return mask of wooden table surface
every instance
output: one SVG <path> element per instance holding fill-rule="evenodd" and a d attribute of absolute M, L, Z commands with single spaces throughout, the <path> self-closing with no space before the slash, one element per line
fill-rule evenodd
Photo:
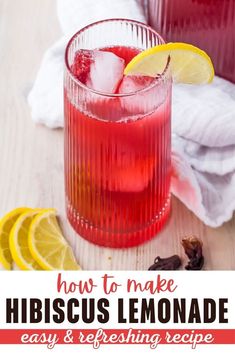
<path fill-rule="evenodd" d="M 225 269 L 235 269 L 235 218 L 221 227 L 214 229 L 206 226 L 196 217 L 179 201 L 173 197 L 172 206 L 172 215 L 165 229 L 153 240 L 141 246 L 124 250 L 113 250 L 92 245 L 75 234 L 66 220 L 64 202 L 63 159 L 63 130 L 51 130 L 33 123 L 30 116 L 30 111 L 26 99 L 40 64 L 44 51 L 60 37 L 60 30 L 56 15 L 56 4 L 54 0 L 0 0 L 0 164 L 1 168 L 0 179 L 0 216 L 14 207 L 25 205 L 33 207 L 54 207 L 58 209 L 65 235 L 73 247 L 77 258 L 83 269 L 88 270 L 112 269 L 117 270 L 145 270 L 150 266 L 157 255 L 168 256 L 179 253 L 184 259 L 184 253 L 180 244 L 181 237 L 190 234 L 195 234 L 204 241 L 205 268 L 214 270 Z"/>

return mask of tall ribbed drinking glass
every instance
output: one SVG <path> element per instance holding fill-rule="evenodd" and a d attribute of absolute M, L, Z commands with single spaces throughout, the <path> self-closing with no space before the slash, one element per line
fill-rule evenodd
<path fill-rule="evenodd" d="M 86 86 L 73 76 L 71 68 L 77 51 L 81 49 L 103 49 L 110 51 L 124 59 L 126 64 L 139 52 L 153 46 L 163 43 L 162 38 L 152 29 L 145 25 L 134 21 L 118 19 L 114 19 L 95 23 L 83 29 L 74 35 L 68 44 L 66 51 L 66 62 L 64 86 L 65 124 L 65 182 L 67 213 L 69 221 L 78 234 L 95 244 L 112 247 L 128 247 L 142 243 L 154 236 L 162 227 L 166 221 L 169 214 L 170 204 L 171 142 L 171 81 L 168 63 L 163 74 L 152 80 L 150 84 L 143 89 L 125 94 L 109 94 L 96 91 Z M 108 74 L 109 67 L 105 67 L 104 76 Z"/>

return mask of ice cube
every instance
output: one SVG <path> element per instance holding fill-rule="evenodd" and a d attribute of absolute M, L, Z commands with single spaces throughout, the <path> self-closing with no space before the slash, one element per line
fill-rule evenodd
<path fill-rule="evenodd" d="M 102 180 L 99 175 L 94 177 L 94 182 L 99 189 L 102 184 L 106 190 L 113 192 L 140 192 L 147 188 L 153 177 L 153 171 L 154 167 L 153 165 L 149 167 L 149 170 L 147 170 L 146 166 L 142 166 L 139 164 L 136 166 L 129 166 L 123 167 L 117 166 L 113 164 L 113 165 L 106 166 L 105 175 L 102 175 Z"/>
<path fill-rule="evenodd" d="M 108 93 L 115 93 L 121 80 L 122 81 L 125 64 L 123 59 L 110 52 L 101 51 L 97 50 L 93 50 L 93 61 L 90 68 L 90 74 L 88 80 L 86 84 L 90 87 L 98 91 Z"/>
<path fill-rule="evenodd" d="M 73 65 L 72 63 L 71 69 L 76 78 L 89 87 L 97 91 L 111 94 L 116 92 L 120 82 L 122 80 L 125 64 L 124 60 L 111 52 L 107 52 L 102 50 L 78 50 L 75 55 Z"/>
<path fill-rule="evenodd" d="M 129 118 L 132 118 L 148 114 L 154 111 L 160 107 L 164 103 L 166 99 L 169 94 L 170 86 L 170 81 L 161 80 L 161 77 L 152 78 L 152 77 L 138 75 L 124 76 L 122 81 L 119 86 L 118 92 L 123 94 L 134 93 L 128 96 L 124 96 L 120 98 L 121 106 L 126 112 L 129 116 Z"/>
<path fill-rule="evenodd" d="M 143 89 L 147 87 L 152 84 L 155 79 L 151 77 L 145 76 L 129 75 L 131 76 L 124 76 L 119 88 L 119 93 L 130 93 L 138 91 Z"/>
<path fill-rule="evenodd" d="M 76 51 L 75 56 L 73 62 L 71 66 L 71 70 L 74 76 L 80 81 L 84 84 L 86 84 L 86 80 L 87 81 L 90 74 L 90 68 L 91 64 L 93 61 L 93 52 L 90 50 L 81 50 L 83 49 Z"/>
<path fill-rule="evenodd" d="M 140 192 L 144 190 L 148 185 L 152 177 L 153 169 L 153 161 L 150 161 L 150 166 L 148 165 L 148 161 L 141 161 L 143 162 L 138 162 L 133 166 L 129 165 L 120 167 L 118 166 L 112 166 L 112 173 L 110 173 L 109 178 L 107 182 L 108 189 L 112 191 L 129 192 Z"/>
<path fill-rule="evenodd" d="M 129 76 L 124 76 L 122 81 L 119 86 L 118 92 L 122 94 L 135 93 L 134 95 L 127 96 L 120 99 L 123 110 L 124 109 L 132 115 L 136 115 L 148 113 L 154 109 L 155 103 L 155 89 L 150 87 L 151 88 L 147 89 L 148 87 L 153 85 L 153 84 L 156 79 L 151 77 L 143 76 L 138 76 L 133 75 Z"/>

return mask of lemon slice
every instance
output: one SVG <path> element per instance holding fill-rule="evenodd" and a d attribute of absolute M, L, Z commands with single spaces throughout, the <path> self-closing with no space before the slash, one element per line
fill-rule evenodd
<path fill-rule="evenodd" d="M 30 226 L 29 231 L 29 235 L 28 242 L 30 251 L 33 257 L 40 266 L 45 270 L 77 270 L 81 269 L 77 263 L 74 256 L 71 248 L 66 241 L 57 222 L 56 213 L 55 209 L 49 209 L 38 214 L 33 220 Z"/>
<path fill-rule="evenodd" d="M 18 217 L 15 223 L 10 232 L 9 243 L 11 253 L 14 261 L 17 266 L 22 270 L 42 270 L 38 263 L 33 258 L 29 249 L 28 242 L 29 228 L 32 221 L 34 217 L 38 214 L 40 210 L 35 209 L 35 210 L 25 212 Z"/>
<path fill-rule="evenodd" d="M 126 75 L 144 75 L 152 77 L 156 77 L 158 75 L 163 73 L 167 66 L 168 61 L 170 56 L 169 62 L 172 78 L 175 83 L 200 84 L 210 83 L 213 79 L 214 75 L 214 70 L 212 62 L 209 56 L 203 51 L 192 45 L 184 43 L 166 43 L 168 44 L 159 45 L 143 51 L 133 58 L 126 67 L 124 73 Z"/>
<path fill-rule="evenodd" d="M 12 266 L 12 261 L 13 261 L 9 246 L 9 238 L 10 232 L 14 224 L 20 215 L 31 209 L 24 207 L 20 207 L 22 208 L 17 208 L 11 211 L 4 216 L 0 221 L 0 262 L 6 270 L 11 270 Z"/>

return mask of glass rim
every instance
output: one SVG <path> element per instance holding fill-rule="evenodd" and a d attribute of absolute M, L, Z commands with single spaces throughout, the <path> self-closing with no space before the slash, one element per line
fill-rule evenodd
<path fill-rule="evenodd" d="M 167 61 L 166 66 L 163 71 L 158 78 L 155 78 L 154 82 L 147 86 L 142 89 L 127 93 L 109 93 L 96 90 L 89 87 L 76 78 L 72 72 L 68 60 L 68 56 L 69 50 L 73 42 L 77 37 L 88 29 L 92 27 L 96 26 L 101 23 L 112 22 L 126 22 L 136 24 L 150 31 L 161 40 L 163 44 L 165 43 L 164 39 L 150 26 L 142 22 L 134 20 L 123 18 L 110 18 L 112 19 L 107 19 L 94 22 L 84 27 L 75 33 L 69 40 L 66 46 L 64 58 L 65 64 L 65 68 L 71 79 L 79 86 L 84 89 L 97 95 L 110 98 L 121 97 L 127 97 L 136 95 L 136 94 L 144 92 L 149 90 L 165 81 L 167 70 L 168 72 L 170 61 L 170 55 Z"/>

